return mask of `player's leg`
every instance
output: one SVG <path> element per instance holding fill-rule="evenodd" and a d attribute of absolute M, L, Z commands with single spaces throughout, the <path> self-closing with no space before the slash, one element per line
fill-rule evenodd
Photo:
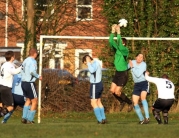
<path fill-rule="evenodd" d="M 29 83 L 27 82 L 21 82 L 21 86 L 23 93 L 23 94 L 26 99 L 25 103 L 23 107 L 22 117 L 21 122 L 25 124 L 27 121 L 29 110 L 31 103 L 31 99 L 30 101 L 28 89 L 30 89 Z"/>
<path fill-rule="evenodd" d="M 123 103 L 127 103 L 128 105 L 128 112 L 130 112 L 133 108 L 132 100 L 129 99 L 125 94 L 123 90 L 124 86 L 127 84 L 128 78 L 128 72 L 126 71 L 120 71 L 122 72 L 117 72 L 116 77 L 117 75 L 116 79 L 118 79 L 114 81 L 116 81 L 117 88 L 116 86 L 115 93 L 117 95 L 122 99 Z"/>
<path fill-rule="evenodd" d="M 163 101 L 161 99 L 157 99 L 154 104 L 153 107 L 152 112 L 154 116 L 158 123 L 158 124 L 162 124 L 161 116 L 160 115 L 160 111 L 162 110 L 163 106 L 161 101 Z"/>
<path fill-rule="evenodd" d="M 30 87 L 29 92 L 29 97 L 31 100 L 31 106 L 28 114 L 27 121 L 28 124 L 32 124 L 35 122 L 33 122 L 35 115 L 37 107 L 38 101 L 38 95 L 36 90 L 35 83 L 29 83 Z"/>
<path fill-rule="evenodd" d="M 106 119 L 104 107 L 101 101 L 101 98 L 100 98 L 102 94 L 103 90 L 103 86 L 102 82 L 98 83 L 96 85 L 96 94 L 98 99 L 97 100 L 97 104 L 100 110 L 101 116 L 104 123 L 108 122 L 106 120 Z"/>
<path fill-rule="evenodd" d="M 33 98 L 35 99 L 31 99 L 31 104 L 32 102 L 28 115 L 28 120 L 27 118 L 28 122 L 26 123 L 30 122 L 28 123 L 35 123 L 33 122 L 36 111 L 37 108 L 38 98 Z"/>
<path fill-rule="evenodd" d="M 25 103 L 24 98 L 24 96 L 20 95 L 19 95 L 12 93 L 13 98 L 14 102 L 14 110 L 5 115 L 3 121 L 2 119 L 2 123 L 6 123 L 13 113 L 17 107 L 18 106 L 19 106 L 23 107 Z"/>
<path fill-rule="evenodd" d="M 99 98 L 98 100 L 97 98 L 97 103 L 100 110 L 101 115 L 103 123 L 107 123 L 106 119 L 105 110 L 103 104 L 101 102 L 101 98 Z"/>
<path fill-rule="evenodd" d="M 2 107 L 1 111 L 0 112 L 0 117 L 2 117 L 6 115 L 6 114 L 10 112 L 15 108 L 13 107 L 14 103 L 12 93 L 10 88 L 2 86 L 1 87 L 1 96 L 2 104 L 6 106 Z"/>
<path fill-rule="evenodd" d="M 10 118 L 13 113 L 15 109 L 14 107 L 14 110 L 11 111 L 5 115 L 1 123 L 7 123 L 8 119 Z"/>
<path fill-rule="evenodd" d="M 146 123 L 149 123 L 149 110 L 148 103 L 146 99 L 147 95 L 149 91 L 149 83 L 146 81 L 144 81 L 139 84 L 141 88 L 141 92 L 142 91 L 140 96 L 141 98 L 142 103 L 143 107 L 145 113 Z"/>
<path fill-rule="evenodd" d="M 170 109 L 174 102 L 174 100 L 172 99 L 169 99 L 165 100 L 165 107 L 162 111 L 163 116 L 164 124 L 168 124 L 168 113 Z"/>
<path fill-rule="evenodd" d="M 34 124 L 32 123 L 35 115 L 37 106 L 38 98 L 37 99 L 38 95 L 36 90 L 35 83 L 33 82 L 22 82 L 21 86 L 22 86 L 23 93 L 26 98 L 26 101 L 23 108 L 23 118 L 22 120 L 25 120 L 27 121 L 25 122 L 24 123 L 30 124 Z M 31 108 L 30 106 L 31 104 Z M 30 111 L 29 109 L 30 107 Z M 22 121 L 22 123 L 24 122 Z"/>
<path fill-rule="evenodd" d="M 134 106 L 134 109 L 140 121 L 139 123 L 142 124 L 144 124 L 144 118 L 141 111 L 140 107 L 138 103 L 140 97 L 138 95 L 134 95 L 133 93 L 132 98 Z"/>
<path fill-rule="evenodd" d="M 103 120 L 101 115 L 101 111 L 99 107 L 97 105 L 97 99 L 91 99 L 91 105 L 93 108 L 94 113 L 98 122 L 98 123 L 102 123 L 102 119 Z"/>
<path fill-rule="evenodd" d="M 146 99 L 147 93 L 146 91 L 142 91 L 141 94 L 141 99 L 144 111 L 145 114 L 146 122 L 150 123 L 149 122 L 149 110 L 148 103 Z"/>
<path fill-rule="evenodd" d="M 29 108 L 30 108 L 31 100 L 28 98 L 26 98 L 26 101 L 23 108 L 22 117 L 21 123 L 22 121 L 22 123 L 26 123 L 28 118 Z"/>
<path fill-rule="evenodd" d="M 116 90 L 115 90 L 117 86 L 119 80 L 118 76 L 119 76 L 117 71 L 116 71 L 111 84 L 110 91 L 113 95 L 120 103 L 120 110 L 121 112 L 124 107 L 125 103 L 121 97 L 120 96 L 120 95 L 115 93 Z"/>
<path fill-rule="evenodd" d="M 93 110 L 97 120 L 98 120 L 98 123 L 102 123 L 102 119 L 100 107 L 99 109 L 97 101 L 100 97 L 99 96 L 99 94 L 98 96 L 96 89 L 97 91 L 96 87 L 97 89 L 96 84 L 90 84 L 90 91 L 91 105 L 93 108 Z"/>
<path fill-rule="evenodd" d="M 168 124 L 168 110 L 166 110 L 162 111 L 162 112 L 164 123 L 164 124 Z"/>

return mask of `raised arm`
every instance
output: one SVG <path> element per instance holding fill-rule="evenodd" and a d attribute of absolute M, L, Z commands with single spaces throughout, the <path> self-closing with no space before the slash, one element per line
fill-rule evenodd
<path fill-rule="evenodd" d="M 97 66 L 96 62 L 91 63 L 89 62 L 88 61 L 87 65 L 90 72 L 91 73 L 97 72 L 96 71 L 98 66 Z"/>
<path fill-rule="evenodd" d="M 111 32 L 109 40 L 109 44 L 111 48 L 113 48 L 117 49 L 117 44 L 114 40 L 115 33 L 116 31 L 116 26 L 118 25 L 114 24 L 113 23 L 111 30 Z"/>

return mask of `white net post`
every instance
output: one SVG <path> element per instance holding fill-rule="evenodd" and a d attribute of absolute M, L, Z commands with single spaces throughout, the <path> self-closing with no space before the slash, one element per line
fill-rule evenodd
<path fill-rule="evenodd" d="M 40 114 L 41 116 L 41 93 L 42 89 L 41 91 L 42 87 L 42 82 L 43 81 L 39 80 L 39 85 L 38 89 L 39 89 L 38 104 L 38 123 L 42 122 L 41 121 Z M 40 37 L 40 45 L 39 50 L 40 54 L 39 52 L 40 56 L 38 57 L 40 57 L 39 62 L 39 74 L 41 77 L 42 73 L 42 55 L 43 57 L 42 53 L 43 39 L 43 37 Z"/>

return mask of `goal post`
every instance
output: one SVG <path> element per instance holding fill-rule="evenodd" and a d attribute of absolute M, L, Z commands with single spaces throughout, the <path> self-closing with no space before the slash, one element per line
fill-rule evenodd
<path fill-rule="evenodd" d="M 46 39 L 76 39 L 83 40 L 81 39 L 92 40 L 107 40 L 110 38 L 108 37 L 91 36 L 54 36 L 44 35 L 40 35 L 40 39 L 39 56 L 39 75 L 42 75 L 42 66 L 43 68 L 42 64 L 43 56 L 42 50 L 43 52 L 43 40 Z M 161 37 L 156 38 L 152 37 L 154 38 L 148 37 L 124 37 L 128 40 L 146 40 L 144 41 L 149 40 L 174 40 L 172 41 L 177 40 L 179 40 L 179 38 L 171 38 Z M 42 85 L 42 81 L 39 80 L 38 91 L 39 91 L 38 102 L 38 123 L 42 122 L 41 121 L 41 97 Z M 116 37 L 113 39 L 117 39 Z"/>

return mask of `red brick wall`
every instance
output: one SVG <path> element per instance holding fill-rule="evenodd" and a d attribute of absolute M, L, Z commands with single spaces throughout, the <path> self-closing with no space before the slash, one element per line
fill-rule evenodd
<path fill-rule="evenodd" d="M 21 4 L 21 0 L 12 1 L 12 2 L 9 0 L 8 13 L 8 46 L 12 47 L 15 46 L 18 41 L 20 41 L 22 42 L 24 38 L 24 33 L 23 29 L 18 25 L 21 24 L 23 22 L 22 17 Z M 5 18 L 1 20 L 0 21 L 0 46 L 5 46 Z M 5 14 L 6 8 L 5 3 L 1 1 L 0 4 L 0 12 L 4 14 Z M 15 19 L 18 22 L 14 22 Z"/>

